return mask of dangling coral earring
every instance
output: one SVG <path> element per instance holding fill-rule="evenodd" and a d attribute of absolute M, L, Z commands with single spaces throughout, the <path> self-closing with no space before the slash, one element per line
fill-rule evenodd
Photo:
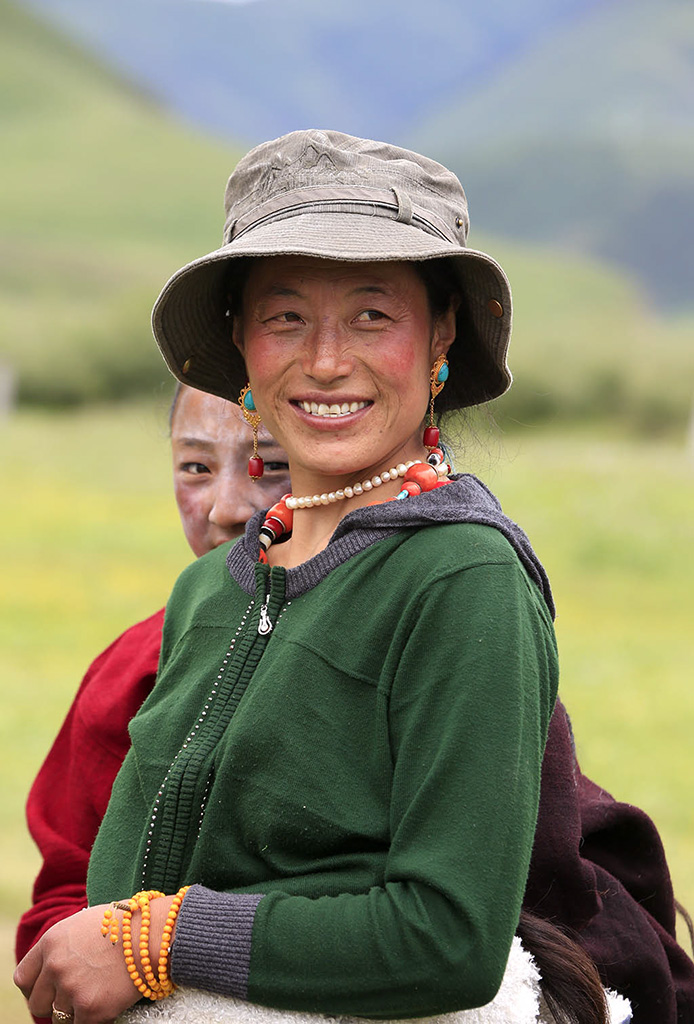
<path fill-rule="evenodd" d="M 423 445 L 431 451 L 438 447 L 440 433 L 434 422 L 434 403 L 436 398 L 442 390 L 449 376 L 449 367 L 445 356 L 441 355 L 433 364 L 430 377 L 430 389 L 431 393 L 429 411 L 430 423 L 425 429 L 423 437 Z"/>
<path fill-rule="evenodd" d="M 263 476 L 264 468 L 264 461 L 258 454 L 258 429 L 261 422 L 261 418 L 255 407 L 250 382 L 241 390 L 238 401 L 245 420 L 251 425 L 253 432 L 253 453 L 248 462 L 248 473 L 251 479 L 255 482 Z"/>

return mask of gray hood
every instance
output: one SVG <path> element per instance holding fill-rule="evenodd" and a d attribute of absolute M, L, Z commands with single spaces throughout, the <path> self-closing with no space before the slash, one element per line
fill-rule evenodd
<path fill-rule="evenodd" d="M 526 535 L 520 527 L 503 514 L 499 501 L 485 485 L 472 474 L 454 476 L 448 485 L 406 500 L 385 502 L 356 509 L 348 513 L 339 523 L 326 548 L 307 562 L 286 571 L 286 595 L 290 600 L 313 588 L 333 569 L 377 541 L 406 529 L 421 528 L 438 524 L 474 523 L 493 527 L 503 534 L 515 550 L 528 575 L 539 588 L 552 615 L 555 611 L 549 580 Z M 266 514 L 259 511 L 248 522 L 244 536 L 231 548 L 227 560 L 229 571 L 238 584 L 251 595 L 255 590 L 255 569 L 259 547 L 258 533 Z"/>

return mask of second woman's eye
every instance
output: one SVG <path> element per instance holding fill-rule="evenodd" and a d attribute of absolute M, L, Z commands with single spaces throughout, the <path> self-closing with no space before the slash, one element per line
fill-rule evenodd
<path fill-rule="evenodd" d="M 194 475 L 210 474 L 211 472 L 208 466 L 200 462 L 188 462 L 181 464 L 180 468 L 182 472 Z"/>

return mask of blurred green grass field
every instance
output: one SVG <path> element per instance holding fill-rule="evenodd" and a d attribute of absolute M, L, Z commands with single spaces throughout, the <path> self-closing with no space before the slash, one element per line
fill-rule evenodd
<path fill-rule="evenodd" d="M 694 910 L 694 789 L 691 754 L 694 723 L 693 654 L 694 462 L 675 441 L 638 442 L 581 431 L 527 428 L 505 437 L 498 432 L 461 455 L 458 467 L 475 469 L 500 496 L 508 514 L 523 525 L 550 573 L 559 612 L 557 623 L 562 665 L 562 694 L 572 714 L 583 768 L 617 796 L 638 803 L 652 815 L 663 834 L 679 899 Z M 27 791 L 89 661 L 125 627 L 161 607 L 179 570 L 190 560 L 170 491 L 165 399 L 157 406 L 141 404 L 58 414 L 20 412 L 1 422 L 4 495 L 0 508 L 0 541 L 3 569 L 0 597 L 0 671 L 3 682 L 0 759 L 0 812 L 3 823 L 3 872 L 0 881 L 0 1019 L 7 1024 L 30 1020 L 10 982 L 15 921 L 26 904 L 39 861 L 24 827 L 23 807 Z"/>

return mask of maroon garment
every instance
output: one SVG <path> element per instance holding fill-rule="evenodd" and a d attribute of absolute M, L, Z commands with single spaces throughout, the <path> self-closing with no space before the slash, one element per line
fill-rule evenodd
<path fill-rule="evenodd" d="M 668 869 L 658 833 L 650 819 L 636 807 L 616 802 L 581 773 L 576 762 L 569 722 L 559 702 L 551 721 L 543 768 L 539 819 L 524 908 L 572 929 L 599 966 L 604 982 L 632 1000 L 635 1024 L 694 1024 L 694 965 L 674 940 L 674 905 Z M 126 631 L 93 662 L 31 791 L 27 805 L 28 825 L 44 860 L 34 887 L 33 905 L 21 918 L 15 946 L 19 960 L 51 925 L 86 906 L 85 882 L 91 848 L 109 799 L 111 787 L 129 746 L 128 725 L 155 683 L 164 610 Z"/>
<path fill-rule="evenodd" d="M 525 909 L 576 932 L 574 936 L 595 960 L 605 984 L 631 1000 L 634 1024 L 694 1024 L 694 964 L 675 940 L 675 906 L 669 872 L 660 836 L 650 818 L 638 808 L 615 800 L 579 771 L 568 715 L 559 701 L 551 721 L 543 765 L 540 807 L 534 848 L 524 903 Z"/>

